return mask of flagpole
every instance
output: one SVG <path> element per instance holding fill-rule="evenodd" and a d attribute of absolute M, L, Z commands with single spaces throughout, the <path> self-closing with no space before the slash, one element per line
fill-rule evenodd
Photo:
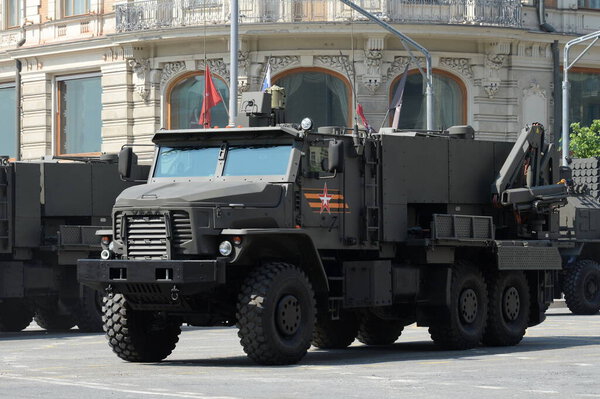
<path fill-rule="evenodd" d="M 230 89 L 229 98 L 229 127 L 234 127 L 237 115 L 237 103 L 238 69 L 238 27 L 239 15 L 238 0 L 231 0 L 230 45 L 230 84 L 229 91 Z"/>

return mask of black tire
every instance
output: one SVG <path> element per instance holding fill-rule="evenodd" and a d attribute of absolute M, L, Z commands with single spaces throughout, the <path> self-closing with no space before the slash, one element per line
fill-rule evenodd
<path fill-rule="evenodd" d="M 164 359 L 172 353 L 178 341 L 178 337 L 181 332 L 181 323 L 174 320 L 163 317 L 156 312 L 146 311 L 136 311 L 130 308 L 125 297 L 119 293 L 111 297 L 107 296 L 103 297 L 103 323 L 109 345 L 115 354 L 122 359 L 131 362 L 158 362 Z"/>
<path fill-rule="evenodd" d="M 327 312 L 322 313 L 317 313 L 317 317 L 314 329 L 313 336 L 312 345 L 318 348 L 325 349 L 342 349 L 348 347 L 354 341 L 358 331 L 358 322 L 353 313 L 343 313 L 338 320 L 332 320 Z"/>
<path fill-rule="evenodd" d="M 20 299 L 5 299 L 0 304 L 0 332 L 15 332 L 20 331 L 29 326 L 33 318 L 33 312 L 26 302 Z"/>
<path fill-rule="evenodd" d="M 56 304 L 49 307 L 37 307 L 35 311 L 34 320 L 40 327 L 52 332 L 61 332 L 69 330 L 76 325 L 76 321 L 74 315 L 70 314 L 62 314 L 59 312 L 58 305 Z"/>
<path fill-rule="evenodd" d="M 429 332 L 434 342 L 447 349 L 467 349 L 475 347 L 480 343 L 484 332 L 487 318 L 488 298 L 485 281 L 480 271 L 476 267 L 461 263 L 453 266 L 450 299 L 450 306 L 441 314 L 439 320 L 433 323 L 429 328 Z"/>
<path fill-rule="evenodd" d="M 525 334 L 529 321 L 531 301 L 529 288 L 525 274 L 519 271 L 505 272 L 496 271 L 486 275 L 489 302 L 487 324 L 482 340 L 484 344 L 492 346 L 510 346 L 518 344 Z"/>
<path fill-rule="evenodd" d="M 95 290 L 86 286 L 82 286 L 80 292 L 79 304 L 77 312 L 77 325 L 80 331 L 85 332 L 103 332 L 102 311 L 102 307 L 103 293 Z"/>
<path fill-rule="evenodd" d="M 251 272 L 242 285 L 237 306 L 237 319 L 238 335 L 245 353 L 256 363 L 270 365 L 293 364 L 301 360 L 305 355 L 311 343 L 315 321 L 315 305 L 314 292 L 311 284 L 304 272 L 296 266 L 285 263 L 269 263 Z"/>
<path fill-rule="evenodd" d="M 391 345 L 398 339 L 402 332 L 404 327 L 403 323 L 401 321 L 393 320 L 384 320 L 370 313 L 367 313 L 360 318 L 358 333 L 357 339 L 364 344 L 369 345 Z"/>
<path fill-rule="evenodd" d="M 592 260 L 580 260 L 574 265 L 566 270 L 564 277 L 564 293 L 566 304 L 572 313 L 580 315 L 592 315 L 598 313 L 600 309 L 600 265 L 596 262 Z"/>

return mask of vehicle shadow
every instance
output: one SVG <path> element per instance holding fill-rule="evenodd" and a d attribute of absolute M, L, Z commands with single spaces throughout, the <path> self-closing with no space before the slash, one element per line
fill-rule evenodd
<path fill-rule="evenodd" d="M 279 366 L 274 367 L 331 366 L 369 364 L 408 361 L 444 361 L 487 356 L 510 354 L 520 354 L 531 352 L 551 350 L 594 345 L 600 345 L 600 337 L 562 336 L 548 336 L 544 337 L 525 337 L 519 345 L 510 347 L 479 347 L 469 350 L 459 351 L 443 350 L 431 341 L 400 342 L 387 346 L 354 346 L 339 350 L 324 350 L 312 348 L 301 362 L 295 365 Z M 260 367 L 245 356 L 202 359 L 166 360 L 156 364 L 163 367 L 175 366 L 210 367 Z"/>
<path fill-rule="evenodd" d="M 6 341 L 21 340 L 48 339 L 74 338 L 78 337 L 95 336 L 103 336 L 104 332 L 92 333 L 84 333 L 75 328 L 67 331 L 57 332 L 52 332 L 44 330 L 28 330 L 17 332 L 0 332 L 0 342 Z"/>

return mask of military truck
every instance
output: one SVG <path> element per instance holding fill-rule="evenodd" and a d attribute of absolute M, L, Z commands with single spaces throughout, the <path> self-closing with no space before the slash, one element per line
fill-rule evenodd
<path fill-rule="evenodd" d="M 155 156 L 147 184 L 132 187 L 119 194 L 112 212 L 113 240 L 106 246 L 110 259 L 79 260 L 78 276 L 81 283 L 105 292 L 103 321 L 110 347 L 122 359 L 136 363 L 164 360 L 176 346 L 182 323 L 197 326 L 238 326 L 242 349 L 258 364 L 292 364 L 302 359 L 311 344 L 319 348 L 345 348 L 356 339 L 369 346 L 395 343 L 406 325 L 427 326 L 434 342 L 445 348 L 466 349 L 482 344 L 507 346 L 519 343 L 527 328 L 543 322 L 548 305 L 560 295 L 559 276 L 567 265 L 585 262 L 597 268 L 600 208 L 583 199 L 569 203 L 570 168 L 559 168 L 555 147 L 547 142 L 542 125 L 527 127 L 515 144 L 476 140 L 472 127 L 456 126 L 444 132 L 381 130 L 378 134 L 344 128 L 324 128 L 314 131 L 308 118 L 299 125 L 270 126 L 269 114 L 247 113 L 246 128 L 160 131 L 154 135 Z M 132 148 L 124 148 L 119 157 L 120 172 L 127 177 L 132 165 Z M 561 207 L 565 210 L 563 227 L 559 224 Z"/>
<path fill-rule="evenodd" d="M 0 331 L 19 331 L 28 326 L 33 318 L 43 328 L 53 331 L 67 330 L 76 325 L 83 331 L 101 331 L 101 295 L 87 287 L 79 286 L 76 275 L 76 263 L 78 258 L 99 257 L 101 249 L 100 239 L 96 235 L 96 231 L 111 224 L 111 209 L 117 194 L 133 184 L 121 181 L 117 171 L 116 154 L 99 157 L 78 157 L 68 160 L 51 159 L 27 162 L 9 162 L 7 157 L 3 158 L 0 168 Z"/>

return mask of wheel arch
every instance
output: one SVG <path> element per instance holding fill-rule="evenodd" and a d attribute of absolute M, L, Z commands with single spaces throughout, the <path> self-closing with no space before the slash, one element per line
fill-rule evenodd
<path fill-rule="evenodd" d="M 266 260 L 279 260 L 293 263 L 302 269 L 308 276 L 317 296 L 322 296 L 328 293 L 329 289 L 327 277 L 325 270 L 313 240 L 307 234 L 294 232 L 261 231 L 255 232 L 245 230 L 237 231 L 223 231 L 223 234 L 233 234 L 242 237 L 243 242 L 232 263 L 239 264 L 257 264 Z"/>

